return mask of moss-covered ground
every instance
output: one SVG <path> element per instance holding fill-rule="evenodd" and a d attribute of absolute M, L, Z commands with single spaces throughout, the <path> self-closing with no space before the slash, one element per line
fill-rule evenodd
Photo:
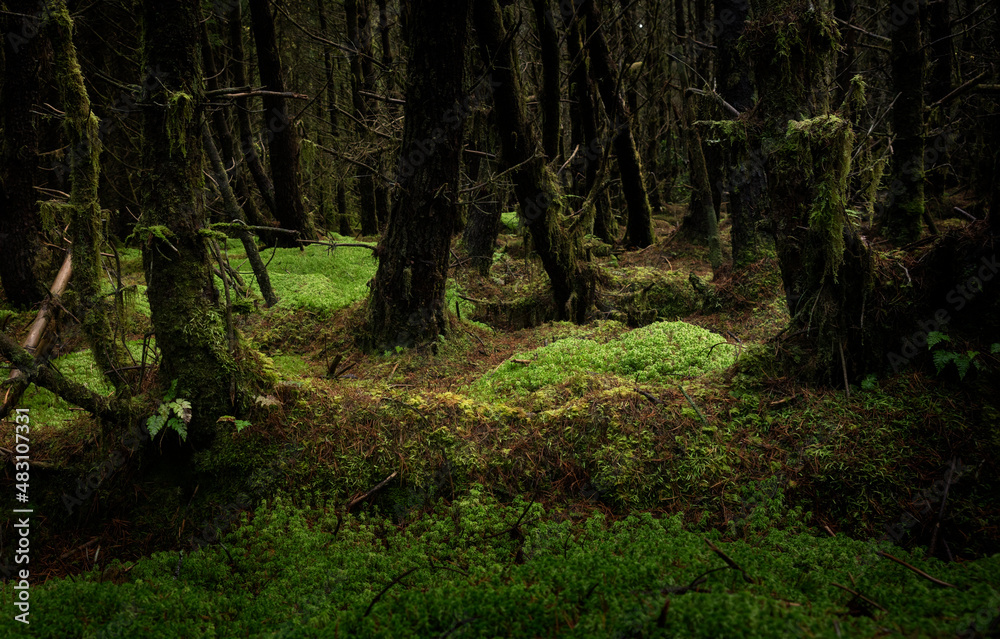
<path fill-rule="evenodd" d="M 788 321 L 778 276 L 765 260 L 739 276 L 710 273 L 703 249 L 672 238 L 676 219 L 658 219 L 659 244 L 638 253 L 590 247 L 602 273 L 600 301 L 586 326 L 545 321 L 543 272 L 526 254 L 516 223 L 506 226 L 488 278 L 470 272 L 457 245 L 448 297 L 453 329 L 436 344 L 397 353 L 363 354 L 353 344 L 375 262 L 367 248 L 314 246 L 264 251 L 280 303 L 266 310 L 254 299 L 236 306 L 235 324 L 281 380 L 271 394 L 259 396 L 247 423 L 227 422 L 212 448 L 191 454 L 183 469 L 162 467 L 155 448 L 130 458 L 71 510 L 62 501 L 116 450 L 117 443 L 87 417 L 34 390 L 24 399 L 34 416 L 32 455 L 47 465 L 32 472 L 45 522 L 33 530 L 31 637 L 414 636 L 759 637 L 986 636 L 1000 614 L 1000 504 L 998 411 L 989 372 L 954 381 L 917 365 L 845 390 L 808 387 L 774 363 L 777 335 Z M 67 375 L 108 393 L 70 326 L 57 365 Z M 130 342 L 141 346 L 149 310 L 134 302 L 130 307 Z M 142 286 L 137 256 L 124 251 L 123 284 Z M 228 256 L 252 289 L 239 244 L 231 243 Z M 6 615 L 0 621 L 0 637 L 25 632 Z M 22 312 L 8 322 L 15 333 L 32 321 Z M 13 449 L 12 429 L 3 430 L 0 447 Z M 9 582 L 1 592 L 8 609 L 15 591 Z M 0 529 L 6 545 L 14 532 L 9 523 Z"/>

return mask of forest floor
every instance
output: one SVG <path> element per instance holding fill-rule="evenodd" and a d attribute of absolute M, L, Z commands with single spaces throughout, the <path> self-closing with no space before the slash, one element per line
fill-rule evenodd
<path fill-rule="evenodd" d="M 236 324 L 250 345 L 266 355 L 275 392 L 257 397 L 249 418 L 222 422 L 214 447 L 192 454 L 184 468 L 164 467 L 153 452 L 123 462 L 94 490 L 84 484 L 115 450 L 114 436 L 45 391 L 32 389 L 24 399 L 32 414 L 33 489 L 40 493 L 33 539 L 30 637 L 371 636 L 400 637 L 585 636 L 996 636 L 1000 622 L 1000 436 L 994 371 L 937 375 L 925 355 L 893 375 L 870 377 L 851 389 L 808 386 L 774 364 L 787 314 L 778 276 L 765 262 L 749 267 L 750 278 L 713 277 L 705 249 L 677 238 L 675 212 L 656 221 L 659 244 L 642 251 L 620 252 L 593 240 L 587 243 L 601 274 L 601 299 L 587 325 L 554 322 L 540 265 L 526 258 L 524 240 L 510 217 L 488 278 L 477 275 L 456 246 L 448 300 L 453 329 L 438 342 L 381 354 L 364 354 L 353 346 L 375 262 L 365 248 L 316 246 L 265 252 L 281 303 L 265 311 L 252 301 L 235 304 Z M 73 329 L 66 329 L 56 368 L 107 393 Z M 129 342 L 140 366 L 149 319 L 142 294 L 129 306 Z M 122 282 L 143 291 L 138 250 L 122 250 Z M 0 636 L 24 636 L 24 626 L 0 618 Z M 246 272 L 238 244 L 230 244 L 232 265 Z M 1 591 L 8 610 L 17 594 L 9 581 Z M 15 313 L 8 326 L 22 329 L 32 318 Z M 4 429 L 0 447 L 13 450 L 13 434 Z M 0 530 L 6 542 L 15 532 L 9 523 Z"/>

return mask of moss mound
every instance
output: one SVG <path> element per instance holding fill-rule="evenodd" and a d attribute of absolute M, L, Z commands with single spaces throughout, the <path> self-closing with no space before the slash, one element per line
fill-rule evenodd
<path fill-rule="evenodd" d="M 700 376 L 710 371 L 726 368 L 735 361 L 735 349 L 723 338 L 705 329 L 682 322 L 659 322 L 627 333 L 620 338 L 603 343 L 592 339 L 566 338 L 526 353 L 520 353 L 504 362 L 491 374 L 476 381 L 470 389 L 473 395 L 490 398 L 524 396 L 574 377 L 601 374 L 613 375 L 644 383 L 657 382 L 664 383 L 676 378 Z"/>

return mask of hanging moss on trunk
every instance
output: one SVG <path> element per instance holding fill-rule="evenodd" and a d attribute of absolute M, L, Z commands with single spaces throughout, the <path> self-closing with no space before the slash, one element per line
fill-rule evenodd
<path fill-rule="evenodd" d="M 78 294 L 77 312 L 99 368 L 120 393 L 126 388 L 126 379 L 120 371 L 125 365 L 124 353 L 116 343 L 111 323 L 111 317 L 121 323 L 122 299 L 117 295 L 118 304 L 110 304 L 101 292 L 101 248 L 103 241 L 101 230 L 103 219 L 98 198 L 99 157 L 101 149 L 98 118 L 91 112 L 91 106 L 73 42 L 73 23 L 65 4 L 62 0 L 54 3 L 48 25 L 55 55 L 56 73 L 65 112 L 64 129 L 68 139 L 71 191 L 68 205 L 70 216 L 70 233 L 73 239 L 73 285 Z"/>

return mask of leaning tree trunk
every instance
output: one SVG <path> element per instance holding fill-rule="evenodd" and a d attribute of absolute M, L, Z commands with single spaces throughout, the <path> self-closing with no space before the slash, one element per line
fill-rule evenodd
<path fill-rule="evenodd" d="M 582 258 L 582 234 L 592 221 L 593 205 L 586 206 L 575 227 L 568 231 L 561 226 L 561 213 L 564 207 L 563 196 L 557 179 L 541 155 L 537 138 L 527 119 L 525 100 L 511 38 L 505 27 L 498 0 L 475 0 L 474 20 L 483 61 L 492 71 L 495 109 L 503 163 L 510 172 L 522 219 L 529 231 L 532 243 L 550 279 L 557 310 L 561 318 L 582 323 L 591 304 L 593 293 L 593 279 Z"/>
<path fill-rule="evenodd" d="M 250 0 L 249 4 L 258 60 L 260 80 L 268 92 L 262 98 L 264 110 L 263 120 L 269 146 L 269 154 L 275 201 L 275 216 L 282 228 L 298 231 L 303 239 L 310 239 L 316 236 L 311 217 L 304 207 L 300 190 L 299 167 L 300 148 L 298 134 L 286 103 L 284 81 L 271 11 L 268 0 Z M 291 236 L 279 235 L 278 243 L 290 246 L 298 245 Z"/>
<path fill-rule="evenodd" d="M 893 91 L 899 94 L 893 109 L 892 119 L 895 136 L 891 181 L 891 201 L 886 212 L 885 224 L 888 235 L 900 243 L 909 243 L 919 238 L 921 231 L 921 220 L 925 212 L 924 185 L 924 149 L 923 98 L 924 70 L 926 55 L 921 45 L 921 30 L 919 12 L 903 16 L 901 24 L 894 24 L 891 33 L 892 48 L 891 61 Z"/>
<path fill-rule="evenodd" d="M 218 416 L 233 413 L 233 399 L 237 392 L 234 359 L 227 349 L 227 334 L 219 311 L 205 236 L 206 214 L 201 190 L 204 162 L 198 107 L 203 85 L 199 51 L 200 2 L 196 0 L 143 0 L 142 68 L 161 70 L 156 82 L 146 82 L 147 92 L 143 97 L 142 144 L 143 180 L 142 197 L 143 217 L 137 230 L 144 229 L 143 259 L 153 326 L 161 356 L 159 378 L 164 387 L 176 381 L 176 395 L 192 403 L 192 419 L 188 427 L 188 441 L 200 446 L 210 442 Z"/>
<path fill-rule="evenodd" d="M 605 36 L 600 14 L 595 0 L 584 0 L 581 12 L 587 19 L 586 46 L 591 55 L 591 72 L 598 86 L 605 109 L 614 129 L 614 146 L 622 181 L 622 187 L 628 213 L 625 242 L 629 246 L 643 248 L 655 243 L 651 216 L 652 212 L 644 180 L 642 164 L 633 135 L 630 117 L 620 91 L 618 76 L 613 63 Z"/>
<path fill-rule="evenodd" d="M 103 221 L 98 196 L 99 159 L 101 147 L 98 118 L 93 114 L 73 41 L 73 22 L 64 1 L 58 0 L 52 5 L 50 21 L 57 79 L 65 113 L 64 128 L 68 138 L 71 191 L 68 204 L 73 250 L 74 288 L 78 296 L 77 313 L 99 369 L 120 393 L 125 389 L 127 380 L 122 371 L 124 367 L 124 354 L 117 344 L 110 320 L 115 317 L 121 318 L 120 310 L 106 298 L 101 289 L 101 254 Z"/>
<path fill-rule="evenodd" d="M 423 0 L 412 5 L 408 32 L 410 49 L 404 116 L 404 135 L 399 165 L 400 193 L 391 211 L 386 231 L 379 244 L 379 265 L 368 301 L 367 327 L 362 341 L 367 348 L 381 350 L 413 346 L 432 341 L 448 327 L 445 293 L 452 231 L 460 215 L 459 186 L 464 120 L 454 109 L 465 97 L 464 74 L 470 0 Z"/>
<path fill-rule="evenodd" d="M 42 301 L 46 293 L 37 273 L 41 250 L 40 232 L 41 224 L 35 188 L 36 168 L 38 164 L 38 136 L 33 109 L 39 98 L 40 61 L 44 40 L 22 31 L 39 27 L 24 15 L 32 15 L 38 7 L 34 0 L 17 0 L 5 3 L 12 13 L 0 14 L 3 37 L 3 83 L 0 89 L 0 121 L 4 133 L 0 158 L 0 283 L 7 301 L 14 306 L 27 307 Z"/>
<path fill-rule="evenodd" d="M 763 162 L 770 196 L 770 218 L 791 320 L 791 334 L 796 335 L 809 357 L 802 373 L 829 383 L 863 373 L 866 368 L 877 365 L 877 355 L 864 336 L 874 323 L 862 317 L 872 287 L 874 270 L 872 253 L 846 215 L 847 177 L 850 171 L 853 134 L 850 123 L 830 113 L 830 87 L 836 65 L 837 29 L 831 13 L 831 0 L 813 0 L 813 11 L 799 11 L 796 0 L 760 0 L 750 5 L 756 17 L 744 35 L 749 54 L 756 61 L 755 76 L 759 99 L 756 108 L 760 138 L 750 143 L 772 150 Z M 869 299 L 869 315 L 875 304 Z"/>

